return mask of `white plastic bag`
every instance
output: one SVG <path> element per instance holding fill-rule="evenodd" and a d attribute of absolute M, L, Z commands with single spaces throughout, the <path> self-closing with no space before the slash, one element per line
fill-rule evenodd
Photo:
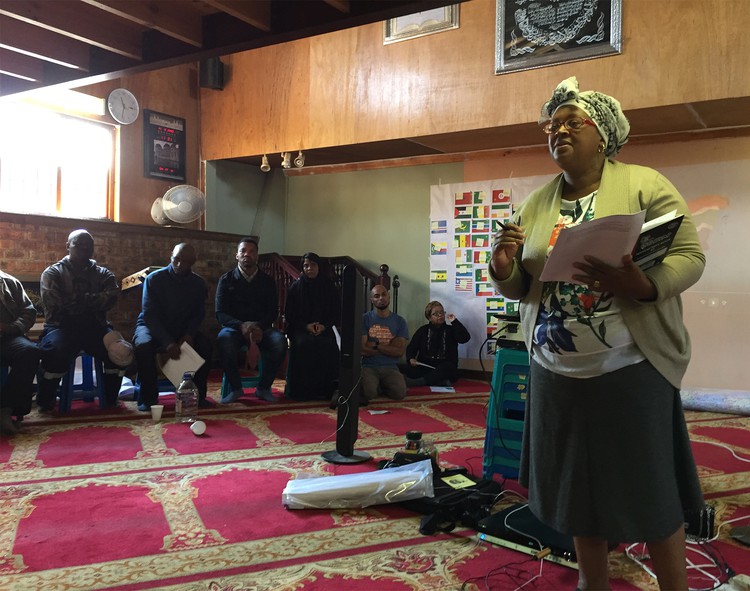
<path fill-rule="evenodd" d="M 434 496 L 432 464 L 430 460 L 424 460 L 407 465 L 370 472 L 348 475 L 307 478 L 300 478 L 289 481 L 282 494 L 282 504 L 290 509 L 321 508 L 327 509 L 365 507 L 373 505 L 399 502 L 418 498 Z"/>

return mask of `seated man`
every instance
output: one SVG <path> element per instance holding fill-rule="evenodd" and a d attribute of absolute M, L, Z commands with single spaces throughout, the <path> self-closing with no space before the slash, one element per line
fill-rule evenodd
<path fill-rule="evenodd" d="M 262 372 L 256 393 L 257 397 L 268 402 L 278 402 L 271 389 L 275 376 L 285 357 L 287 348 L 286 336 L 272 326 L 278 314 L 278 300 L 276 287 L 272 278 L 258 268 L 258 243 L 254 238 L 246 237 L 239 242 L 236 255 L 237 267 L 223 275 L 218 281 L 215 306 L 217 319 L 222 326 L 217 339 L 219 354 L 230 389 L 230 393 L 221 399 L 221 404 L 229 404 L 239 399 L 243 394 L 238 362 L 242 348 L 255 343 L 259 348 L 263 362 Z"/>
<path fill-rule="evenodd" d="M 395 400 L 405 399 L 407 388 L 403 374 L 399 371 L 398 363 L 404 352 L 409 336 L 406 321 L 400 316 L 389 311 L 390 295 L 384 286 L 377 285 L 371 289 L 370 299 L 374 309 L 364 314 L 363 321 L 362 348 L 362 369 L 361 380 L 362 404 L 366 405 L 379 394 Z"/>
<path fill-rule="evenodd" d="M 128 355 L 115 356 L 119 363 L 111 360 L 104 338 L 111 330 L 105 315 L 116 303 L 119 293 L 119 289 L 113 273 L 90 259 L 94 251 L 94 240 L 87 230 L 75 230 L 69 235 L 66 246 L 69 254 L 58 262 L 50 266 L 42 273 L 40 287 L 42 303 L 45 309 L 45 322 L 40 341 L 42 375 L 37 396 L 37 404 L 42 412 L 50 412 L 54 407 L 59 381 L 68 371 L 71 363 L 82 350 L 103 363 L 104 371 L 104 384 L 106 405 L 112 407 L 116 406 L 123 373 L 128 363 Z M 116 339 L 112 348 L 129 349 L 132 358 L 132 349 L 126 341 Z"/>
<path fill-rule="evenodd" d="M 207 286 L 203 278 L 191 271 L 196 259 L 196 253 L 193 246 L 183 243 L 175 246 L 172 253 L 170 265 L 148 275 L 143 283 L 142 308 L 136 323 L 134 341 L 140 387 L 138 410 L 147 411 L 158 402 L 158 376 L 156 356 L 158 352 L 165 352 L 172 359 L 180 359 L 182 342 L 191 346 L 206 362 L 195 373 L 194 380 L 199 392 L 198 405 L 203 408 L 211 406 L 206 398 L 212 346 L 208 338 L 199 331 L 205 315 L 205 304 L 207 297 Z"/>
<path fill-rule="evenodd" d="M 0 434 L 13 435 L 18 434 L 18 427 L 23 416 L 30 412 L 33 393 L 33 381 L 39 365 L 39 351 L 36 345 L 25 336 L 34 324 L 36 317 L 36 310 L 20 282 L 12 276 L 0 271 L 0 359 L 2 365 L 10 367 L 6 382 L 0 385 Z M 15 423 L 11 417 L 16 417 Z"/>

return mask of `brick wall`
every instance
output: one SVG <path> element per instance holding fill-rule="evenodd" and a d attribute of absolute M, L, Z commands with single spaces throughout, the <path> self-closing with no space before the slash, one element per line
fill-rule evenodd
<path fill-rule="evenodd" d="M 199 258 L 192 269 L 207 281 L 209 294 L 203 328 L 212 339 L 219 332 L 214 313 L 214 305 L 216 285 L 220 276 L 236 264 L 235 257 L 237 243 L 241 236 L 175 227 L 152 227 L 111 222 L 4 213 L 0 212 L 0 269 L 25 282 L 38 281 L 43 269 L 67 255 L 66 244 L 69 233 L 82 227 L 92 233 L 95 243 L 94 259 L 114 273 L 119 283 L 126 277 L 148 266 L 164 266 L 168 264 L 172 249 L 177 243 L 186 242 L 194 244 Z M 129 340 L 132 336 L 136 319 L 140 311 L 141 289 L 136 287 L 122 292 L 119 301 L 109 315 L 110 322 Z"/>

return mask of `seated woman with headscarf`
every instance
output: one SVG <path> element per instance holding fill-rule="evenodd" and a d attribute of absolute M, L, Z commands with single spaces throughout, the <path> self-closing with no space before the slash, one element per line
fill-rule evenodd
<path fill-rule="evenodd" d="M 288 289 L 285 311 L 287 333 L 290 343 L 290 349 L 285 396 L 295 400 L 330 400 L 338 381 L 339 364 L 339 350 L 332 327 L 340 322 L 340 301 L 338 292 L 332 280 L 319 274 L 320 257 L 315 253 L 309 252 L 302 256 L 302 274 Z"/>
<path fill-rule="evenodd" d="M 458 345 L 470 341 L 470 333 L 453 314 L 446 315 L 442 304 L 437 301 L 430 301 L 425 308 L 425 316 L 429 322 L 418 329 L 408 345 L 406 351 L 407 366 L 405 371 L 407 386 L 449 386 L 458 379 Z"/>

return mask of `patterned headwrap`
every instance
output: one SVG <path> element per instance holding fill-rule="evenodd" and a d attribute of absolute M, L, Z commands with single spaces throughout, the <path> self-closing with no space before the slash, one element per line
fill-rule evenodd
<path fill-rule="evenodd" d="M 630 125 L 622 110 L 619 101 L 612 97 L 596 91 L 579 92 L 579 86 L 576 77 L 570 77 L 560 83 L 554 91 L 552 97 L 543 106 L 540 121 L 545 121 L 551 119 L 558 108 L 565 105 L 573 105 L 581 109 L 594 121 L 599 132 L 605 143 L 605 153 L 608 157 L 616 155 L 627 141 L 630 130 Z"/>

